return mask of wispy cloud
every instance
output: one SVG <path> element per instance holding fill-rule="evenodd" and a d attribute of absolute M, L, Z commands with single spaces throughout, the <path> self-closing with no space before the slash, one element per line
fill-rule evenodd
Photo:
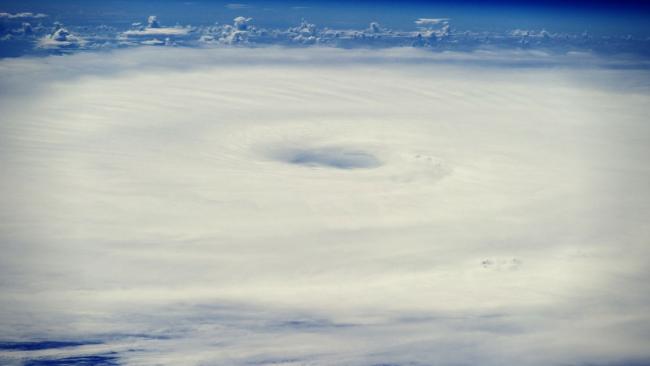
<path fill-rule="evenodd" d="M 16 20 L 25 19 L 35 19 L 44 18 L 48 16 L 47 14 L 39 13 L 24 12 L 18 13 L 14 13 L 0 12 L 0 19 L 18 19 Z"/>
<path fill-rule="evenodd" d="M 447 23 L 449 22 L 449 18 L 420 18 L 413 22 L 417 25 L 420 26 L 429 26 L 442 24 Z"/>
<path fill-rule="evenodd" d="M 233 10 L 246 9 L 251 8 L 252 6 L 248 4 L 242 3 L 228 3 L 230 4 L 226 4 L 226 8 Z"/>

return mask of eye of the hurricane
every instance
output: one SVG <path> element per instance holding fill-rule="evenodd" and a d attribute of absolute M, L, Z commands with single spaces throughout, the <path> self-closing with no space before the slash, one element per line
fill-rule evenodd
<path fill-rule="evenodd" d="M 333 147 L 327 148 L 301 149 L 293 149 L 282 152 L 277 158 L 290 164 L 317 167 L 324 167 L 340 169 L 365 169 L 377 167 L 381 165 L 381 161 L 371 154 L 364 151 Z"/>

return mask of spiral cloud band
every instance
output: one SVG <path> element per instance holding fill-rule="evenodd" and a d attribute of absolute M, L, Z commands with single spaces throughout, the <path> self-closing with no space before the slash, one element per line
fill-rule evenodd
<path fill-rule="evenodd" d="M 33 60 L 1 60 L 0 189 L 0 292 L 1 362 L 11 364 L 57 360 L 100 365 L 258 364 L 309 365 L 625 365 L 650 359 L 647 344 L 650 327 L 648 268 L 650 228 L 648 90 L 648 71 L 615 67 L 586 53 L 554 56 L 520 53 L 514 68 L 511 55 L 495 52 L 433 54 L 414 49 L 359 50 L 258 48 L 254 49 L 203 49 L 143 48 Z"/>

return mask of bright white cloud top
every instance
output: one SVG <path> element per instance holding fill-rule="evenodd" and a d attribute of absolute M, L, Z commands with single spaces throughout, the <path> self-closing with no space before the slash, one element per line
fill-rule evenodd
<path fill-rule="evenodd" d="M 265 49 L 149 49 L 37 59 L 0 60 L 0 165 L 0 228 L 3 254 L 0 258 L 0 334 L 5 340 L 62 339 L 80 344 L 39 350 L 15 349 L 0 351 L 1 362 L 20 364 L 22 360 L 96 357 L 97 363 L 118 361 L 128 365 L 229 364 L 343 365 L 406 364 L 554 365 L 621 364 L 650 359 L 647 344 L 650 317 L 648 280 L 650 194 L 647 70 L 609 70 L 606 63 L 590 55 L 547 56 L 537 53 L 431 53 L 415 50 Z M 526 66 L 530 59 L 561 67 L 505 67 L 514 61 Z M 601 65 L 580 70 L 571 65 Z"/>

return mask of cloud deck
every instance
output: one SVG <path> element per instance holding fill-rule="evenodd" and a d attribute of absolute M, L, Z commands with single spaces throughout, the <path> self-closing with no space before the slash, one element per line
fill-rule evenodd
<path fill-rule="evenodd" d="M 445 54 L 455 61 L 443 63 L 424 50 L 237 49 L 182 49 L 162 47 L 38 59 L 7 59 L 0 61 L 1 84 L 0 162 L 5 173 L 0 185 L 1 269 L 0 327 L 3 344 L 0 360 L 10 364 L 55 362 L 140 365 L 149 364 L 462 364 L 471 359 L 482 365 L 612 364 L 647 359 L 648 285 L 648 181 L 647 71 L 603 68 L 598 60 L 589 69 L 567 57 L 547 55 L 547 66 L 509 67 L 509 53 Z M 32 349 L 19 342 L 47 342 Z"/>

